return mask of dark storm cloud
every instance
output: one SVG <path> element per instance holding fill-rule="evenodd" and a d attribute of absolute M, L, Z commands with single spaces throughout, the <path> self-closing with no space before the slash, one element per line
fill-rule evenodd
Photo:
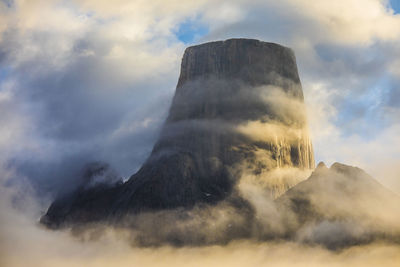
<path fill-rule="evenodd" d="M 58 34 L 44 31 L 29 32 L 27 36 L 17 31 L 7 31 L 2 35 L 1 50 L 2 59 L 0 64 L 10 69 L 3 81 L 3 85 L 8 81 L 12 82 L 12 97 L 9 104 L 2 103 L 1 108 L 5 108 L 8 113 L 3 112 L 3 118 L 9 123 L 15 117 L 16 122 L 20 119 L 10 111 L 29 117 L 31 125 L 26 125 L 26 134 L 32 136 L 42 156 L 36 156 L 37 152 L 28 150 L 8 159 L 8 165 L 17 168 L 20 175 L 27 177 L 40 192 L 56 193 L 61 190 L 68 190 L 76 184 L 79 172 L 84 165 L 91 161 L 102 161 L 109 162 L 126 178 L 140 166 L 150 151 L 159 129 L 166 115 L 177 76 L 158 72 L 154 79 L 147 79 L 149 74 L 136 77 L 123 76 L 124 72 L 141 73 L 134 68 L 147 68 L 146 64 L 119 64 L 107 58 L 115 44 L 113 40 L 104 39 L 97 31 L 91 32 L 81 38 L 68 40 L 65 51 L 57 46 L 64 45 L 62 35 L 58 41 Z M 27 48 L 25 41 L 41 48 L 23 53 Z M 128 54 L 135 54 L 134 44 L 131 52 L 127 43 Z"/>
<path fill-rule="evenodd" d="M 72 44 L 73 48 L 62 58 L 62 62 L 52 62 L 53 51 L 46 51 L 46 47 L 50 50 L 52 45 L 51 40 L 56 37 L 45 33 L 33 33 L 30 37 L 34 43 L 44 43 L 44 50 L 28 60 L 23 62 L 13 69 L 13 76 L 18 82 L 17 97 L 33 108 L 37 114 L 39 127 L 48 137 L 64 140 L 76 140 L 101 137 L 108 134 L 120 124 L 125 114 L 142 109 L 145 101 L 155 96 L 147 92 L 153 92 L 157 95 L 157 87 L 162 86 L 159 81 L 145 80 L 147 81 L 118 80 L 118 70 L 104 58 L 110 51 L 113 44 L 105 40 L 98 40 L 89 35 L 82 40 L 77 40 Z M 7 63 L 12 65 L 15 58 L 12 54 L 20 49 L 11 40 L 10 36 L 6 36 L 8 41 L 1 43 L 8 58 Z M 82 56 L 82 52 L 89 50 L 97 56 Z M 165 87 L 172 87 L 174 78 L 169 78 Z"/>
<path fill-rule="evenodd" d="M 50 157 L 41 162 L 33 158 L 16 160 L 16 166 L 22 161 L 21 172 L 35 182 L 39 182 L 41 187 L 56 190 L 58 185 L 61 189 L 76 179 L 76 173 L 85 163 L 96 160 L 102 160 L 113 163 L 123 172 L 124 176 L 131 174 L 144 159 L 150 150 L 167 110 L 169 101 L 168 95 L 155 97 L 152 102 L 144 102 L 140 97 L 146 98 L 144 89 L 156 91 L 150 87 L 135 88 L 131 89 L 129 84 L 122 86 L 114 81 L 107 81 L 107 72 L 103 62 L 99 62 L 95 59 L 86 59 L 75 62 L 60 72 L 55 71 L 48 73 L 44 76 L 23 81 L 20 85 L 19 97 L 30 103 L 28 107 L 35 121 L 36 134 L 47 140 L 54 140 L 56 148 L 49 153 L 55 155 L 56 162 Z M 22 80 L 23 73 L 17 73 Z M 124 132 L 124 127 L 132 126 Z"/>

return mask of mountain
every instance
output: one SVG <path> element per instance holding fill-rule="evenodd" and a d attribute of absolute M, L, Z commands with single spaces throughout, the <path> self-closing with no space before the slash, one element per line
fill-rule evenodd
<path fill-rule="evenodd" d="M 282 223 L 286 224 L 287 234 L 292 239 L 313 243 L 318 243 L 334 249 L 351 245 L 367 243 L 375 240 L 400 242 L 400 196 L 387 189 L 361 169 L 338 163 L 334 163 L 329 169 L 321 162 L 316 169 L 308 179 L 298 184 L 276 199 L 277 209 L 281 211 L 282 217 Z"/>
<path fill-rule="evenodd" d="M 224 41 L 212 42 L 186 48 L 182 61 L 181 71 L 175 94 L 165 123 L 149 157 L 137 173 L 131 176 L 127 182 L 108 186 L 103 184 L 89 188 L 80 189 L 73 193 L 55 200 L 41 221 L 51 227 L 57 227 L 71 223 L 76 223 L 115 219 L 124 214 L 175 208 L 179 207 L 190 208 L 199 203 L 215 204 L 236 194 L 235 186 L 245 173 L 257 176 L 263 176 L 267 173 L 278 168 L 296 168 L 304 170 L 314 169 L 313 150 L 307 128 L 303 94 L 293 51 L 281 45 L 249 39 L 231 39 Z M 274 195 L 280 195 L 281 191 L 293 186 L 293 182 L 271 181 L 267 188 Z M 280 192 L 275 192 L 277 188 L 281 188 Z"/>

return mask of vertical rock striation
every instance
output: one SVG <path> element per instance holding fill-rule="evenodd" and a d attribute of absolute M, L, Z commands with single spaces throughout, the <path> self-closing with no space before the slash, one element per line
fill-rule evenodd
<path fill-rule="evenodd" d="M 191 207 L 199 202 L 214 203 L 232 195 L 238 182 L 246 172 L 262 178 L 273 170 L 285 168 L 314 169 L 313 149 L 308 135 L 302 88 L 298 74 L 294 53 L 290 49 L 277 44 L 247 39 L 230 39 L 230 40 L 207 43 L 187 48 L 183 57 L 180 76 L 169 114 L 151 154 L 140 170 L 126 182 L 109 189 L 92 190 L 68 200 L 68 209 L 59 207 L 64 205 L 62 200 L 55 201 L 49 210 L 43 221 L 57 224 L 63 221 L 90 221 L 126 213 L 180 207 Z M 270 188 L 287 188 L 290 186 L 274 184 Z M 96 202 L 101 202 L 103 206 L 99 212 Z"/>

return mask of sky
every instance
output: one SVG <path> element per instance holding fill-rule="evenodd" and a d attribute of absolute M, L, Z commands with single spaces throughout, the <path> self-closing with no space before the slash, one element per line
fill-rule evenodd
<path fill-rule="evenodd" d="M 308 119 L 317 162 L 324 161 L 329 165 L 337 161 L 363 168 L 392 190 L 400 193 L 400 81 L 400 4 L 398 0 L 348 0 L 326 1 L 291 0 L 273 1 L 215 0 L 183 1 L 73 0 L 69 1 L 31 0 L 1 0 L 0 8 L 0 167 L 3 174 L 2 183 L 9 187 L 19 184 L 29 185 L 46 207 L 53 197 L 75 183 L 82 166 L 92 161 L 107 161 L 122 177 L 127 178 L 137 170 L 150 152 L 167 113 L 179 75 L 180 63 L 184 50 L 188 46 L 210 41 L 243 37 L 278 43 L 292 48 L 296 55 L 307 107 Z"/>
<path fill-rule="evenodd" d="M 391 0 L 389 3 L 389 4 L 394 11 L 395 15 L 396 14 L 400 13 L 400 1 L 398 0 Z"/>
<path fill-rule="evenodd" d="M 167 115 L 179 75 L 181 60 L 186 47 L 206 42 L 231 38 L 253 38 L 290 47 L 295 52 L 306 104 L 309 127 L 317 163 L 323 160 L 328 166 L 337 161 L 362 168 L 389 189 L 400 194 L 400 0 L 337 0 L 333 1 L 287 0 L 68 0 L 0 0 L 0 265 L 11 266 L 62 266 L 133 266 L 188 266 L 257 266 L 277 265 L 282 266 L 397 266 L 400 246 L 387 244 L 370 244 L 332 252 L 316 246 L 306 246 L 296 243 L 255 242 L 248 240 L 233 242 L 226 246 L 188 247 L 133 248 L 116 233 L 105 231 L 98 240 L 92 240 L 98 233 L 77 237 L 65 231 L 49 231 L 38 225 L 38 220 L 56 196 L 77 185 L 82 167 L 95 161 L 107 162 L 122 178 L 127 178 L 139 168 L 149 154 Z"/>

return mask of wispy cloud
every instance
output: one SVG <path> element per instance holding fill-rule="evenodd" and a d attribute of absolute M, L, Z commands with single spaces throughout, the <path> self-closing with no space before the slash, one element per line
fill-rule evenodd
<path fill-rule="evenodd" d="M 167 114 L 179 73 L 180 60 L 186 44 L 235 37 L 256 38 L 289 46 L 295 51 L 308 110 L 308 117 L 317 160 L 345 162 L 365 169 L 394 191 L 399 192 L 400 134 L 399 130 L 400 100 L 400 19 L 397 1 L 365 0 L 318 1 L 295 0 L 273 1 L 173 1 L 96 1 L 92 0 L 72 1 L 40 0 L 34 1 L 0 1 L 0 160 L 2 183 L 11 186 L 29 181 L 35 188 L 21 192 L 44 192 L 54 195 L 74 179 L 74 175 L 89 161 L 107 161 L 126 178 L 137 169 L 149 153 Z M 258 248 L 239 258 L 239 248 L 227 249 L 234 254 L 231 264 L 248 262 L 244 259 L 264 260 L 263 252 L 278 251 L 277 255 L 285 254 L 288 247 L 252 245 Z M 29 224 L 33 239 L 37 237 L 50 247 L 59 241 L 39 231 L 22 217 L 17 217 L 15 227 L 9 222 L 15 232 Z M 362 266 L 357 260 L 349 260 L 346 253 L 334 256 L 321 252 L 323 256 Z M 185 260 L 184 252 L 167 250 L 166 255 Z M 390 247 L 379 255 L 399 255 L 397 248 Z M 374 256 L 354 248 L 351 252 L 355 255 Z M 295 254 L 303 260 L 303 248 L 294 248 Z M 1 220 L 11 210 L 1 207 Z M 224 248 L 218 248 L 214 254 L 225 255 Z M 46 205 L 33 208 L 37 215 Z M 15 237 L 17 244 L 23 246 L 22 237 Z M 97 256 L 92 250 L 88 255 Z M 26 242 L 31 249 L 34 244 Z M 148 259 L 143 255 L 142 263 Z M 110 260 L 117 260 L 110 254 Z"/>

